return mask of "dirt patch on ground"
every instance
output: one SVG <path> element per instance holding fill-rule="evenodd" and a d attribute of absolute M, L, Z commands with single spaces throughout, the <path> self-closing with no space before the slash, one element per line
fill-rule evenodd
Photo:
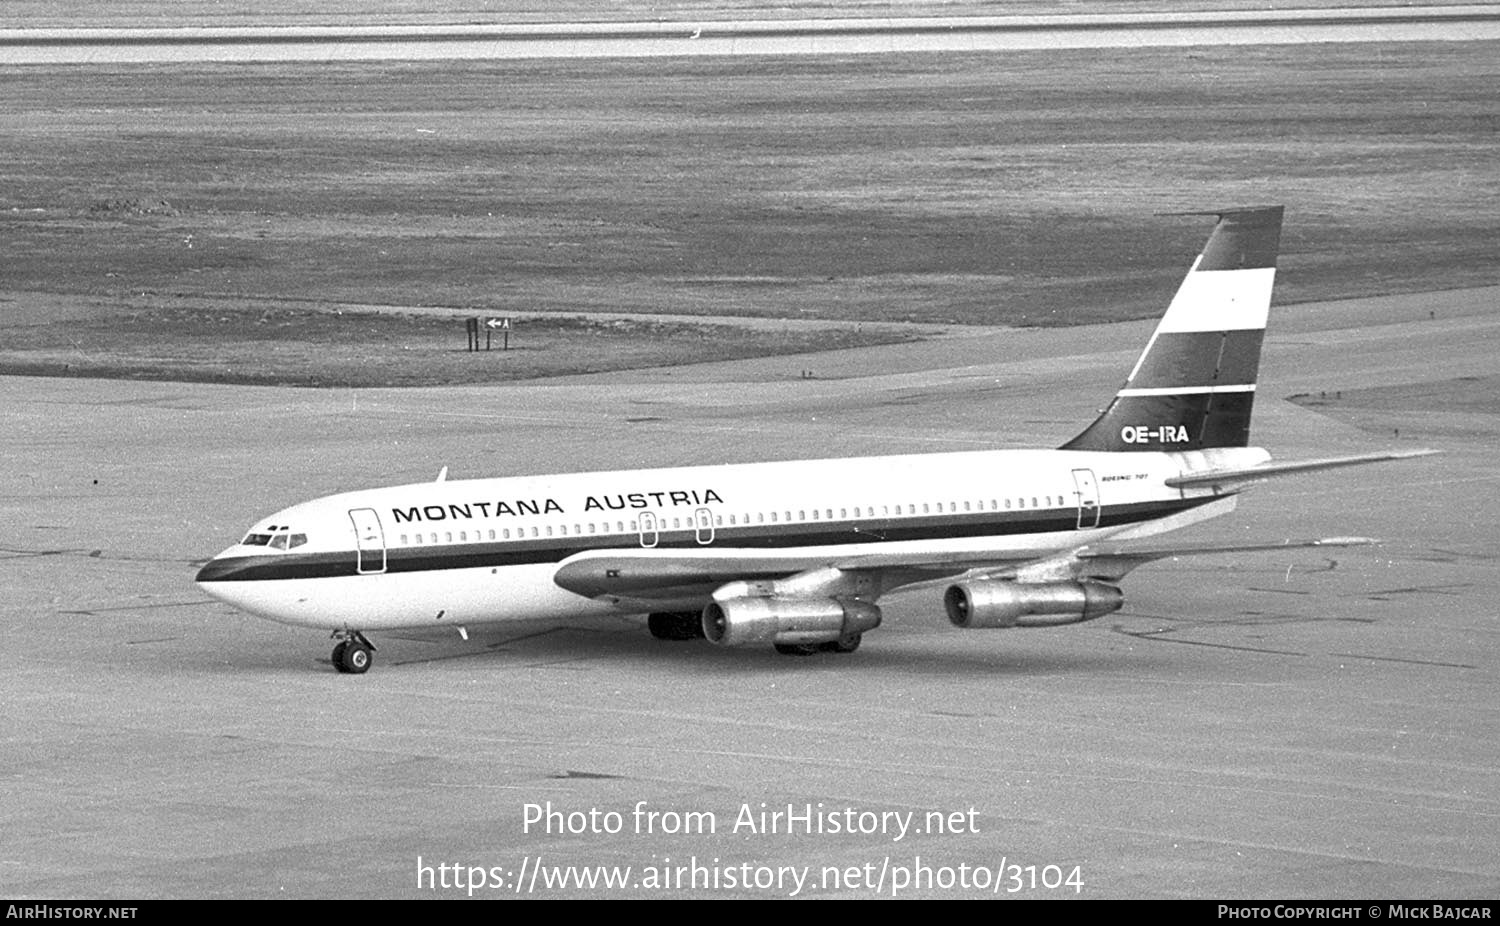
<path fill-rule="evenodd" d="M 478 338 L 479 351 L 471 351 L 463 317 L 415 313 L 340 311 L 295 306 L 209 309 L 180 306 L 125 310 L 54 323 L 12 328 L 0 353 L 0 374 L 77 376 L 330 387 L 398 386 L 498 382 L 551 376 L 797 353 L 902 341 L 913 336 L 888 329 L 831 326 L 782 329 L 706 323 L 667 322 L 645 318 L 599 320 L 564 316 L 515 319 L 507 350 L 502 332 Z"/>

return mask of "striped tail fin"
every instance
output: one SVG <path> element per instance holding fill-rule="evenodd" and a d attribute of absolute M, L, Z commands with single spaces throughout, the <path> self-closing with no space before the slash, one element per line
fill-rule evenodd
<path fill-rule="evenodd" d="M 1247 446 L 1261 348 L 1269 311 L 1283 214 L 1281 205 L 1213 212 L 1219 219 L 1202 252 L 1187 275 L 1123 387 L 1099 418 L 1060 449 L 1099 451 L 1168 451 Z"/>

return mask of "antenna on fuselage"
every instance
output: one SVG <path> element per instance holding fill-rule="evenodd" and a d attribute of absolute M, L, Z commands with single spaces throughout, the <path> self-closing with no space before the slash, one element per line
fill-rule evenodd
<path fill-rule="evenodd" d="M 434 481 L 440 483 L 446 481 L 448 473 L 448 466 L 443 466 Z"/>

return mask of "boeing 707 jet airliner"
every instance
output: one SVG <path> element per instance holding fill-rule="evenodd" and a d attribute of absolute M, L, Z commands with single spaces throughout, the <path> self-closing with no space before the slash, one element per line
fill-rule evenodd
<path fill-rule="evenodd" d="M 1138 565 L 1167 556 L 1361 542 L 1351 539 L 1224 546 L 1150 544 L 1148 538 L 1230 512 L 1242 488 L 1270 477 L 1417 455 L 1396 452 L 1282 463 L 1249 444 L 1250 420 L 1278 253 L 1283 209 L 1275 206 L 1220 211 L 1211 235 L 1114 400 L 1093 423 L 1058 449 L 966 452 L 457 480 L 349 492 L 299 504 L 269 516 L 201 569 L 195 581 L 207 594 L 263 618 L 333 632 L 333 665 L 350 674 L 369 670 L 373 631 L 468 627 L 510 621 L 645 613 L 652 634 L 669 640 L 702 637 L 725 646 L 769 644 L 785 654 L 851 653 L 882 620 L 878 599 L 895 588 L 929 582 L 946 587 L 942 599 L 950 621 L 960 628 L 1046 627 L 1090 620 L 1122 608 L 1121 579 Z"/>

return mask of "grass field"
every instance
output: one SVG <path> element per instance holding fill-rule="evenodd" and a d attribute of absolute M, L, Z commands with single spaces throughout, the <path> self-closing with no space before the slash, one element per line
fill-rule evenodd
<path fill-rule="evenodd" d="M 310 316 L 345 305 L 450 306 L 503 315 L 609 312 L 830 320 L 839 337 L 801 332 L 776 346 L 778 352 L 893 335 L 849 328 L 856 321 L 1047 325 L 1155 315 L 1207 233 L 1207 220 L 1153 217 L 1158 212 L 1277 201 L 1288 206 L 1278 303 L 1500 282 L 1495 237 L 1500 225 L 1500 51 L 1492 42 L 942 55 L 496 63 L 10 69 L 0 125 L 0 253 L 4 253 L 0 370 L 163 376 L 141 344 L 155 344 L 211 377 L 265 381 L 255 357 L 282 357 L 288 382 L 324 381 L 315 367 L 339 339 Z M 451 368 L 413 359 L 410 340 L 372 338 L 352 382 L 389 382 L 391 363 L 405 366 L 401 382 L 450 381 Z M 679 363 L 761 348 L 727 336 L 716 354 L 694 327 L 655 326 L 635 364 Z M 268 311 L 293 313 L 268 350 L 232 356 L 208 319 L 245 312 L 247 329 Z M 601 367 L 604 342 L 562 340 L 525 375 Z M 128 313 L 156 335 L 97 339 L 97 348 L 78 350 L 79 324 L 119 328 Z M 40 324 L 29 302 L 62 307 L 56 324 Z"/>

